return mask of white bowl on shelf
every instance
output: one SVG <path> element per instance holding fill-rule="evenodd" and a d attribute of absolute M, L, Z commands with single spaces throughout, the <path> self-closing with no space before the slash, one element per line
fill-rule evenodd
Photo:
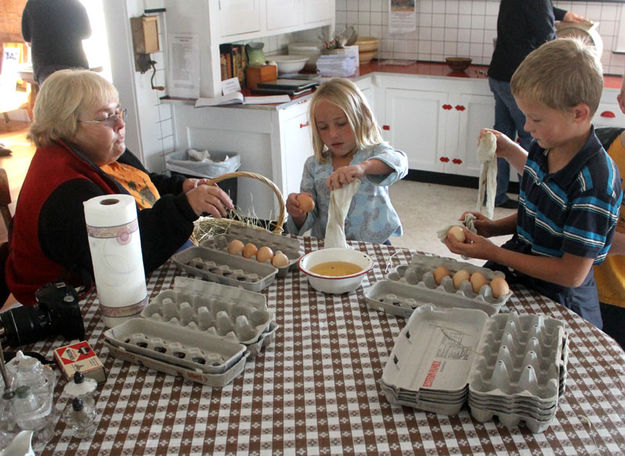
<path fill-rule="evenodd" d="M 372 269 L 373 265 L 373 260 L 366 254 L 360 251 L 349 248 L 328 248 L 311 252 L 301 257 L 298 264 L 300 270 L 308 276 L 309 284 L 318 291 L 331 294 L 340 294 L 350 292 L 356 290 L 361 284 L 368 271 Z M 311 271 L 310 268 L 320 264 L 334 261 L 339 261 L 352 263 L 361 267 L 361 270 L 353 274 L 338 276 L 331 276 L 318 274 Z"/>
<path fill-rule="evenodd" d="M 296 73 L 303 69 L 305 65 L 309 58 L 308 56 L 298 55 L 273 55 L 273 56 L 267 56 L 267 60 L 276 62 L 278 69 L 278 74 Z"/>

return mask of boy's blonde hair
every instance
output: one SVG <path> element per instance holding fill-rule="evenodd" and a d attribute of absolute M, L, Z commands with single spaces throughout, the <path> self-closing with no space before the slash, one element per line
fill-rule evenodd
<path fill-rule="evenodd" d="M 339 107 L 345 113 L 351 128 L 355 135 L 356 144 L 359 149 L 384 142 L 379 127 L 364 95 L 352 81 L 342 78 L 333 78 L 320 85 L 313 96 L 310 107 L 310 120 L 312 129 L 313 147 L 315 156 L 322 164 L 328 160 L 328 152 L 319 135 L 314 113 L 320 101 L 325 100 Z"/>
<path fill-rule="evenodd" d="M 74 137 L 78 129 L 78 119 L 85 111 L 119 99 L 118 91 L 110 82 L 93 72 L 88 70 L 67 69 L 57 71 L 50 75 L 43 83 L 37 97 L 34 108 L 34 119 L 29 130 L 28 138 L 38 147 L 48 145 L 59 139 L 69 140 Z"/>
<path fill-rule="evenodd" d="M 603 88 L 603 75 L 602 66 L 599 59 L 594 51 L 580 39 L 568 38 L 562 38 L 545 43 L 528 55 L 522 62 L 513 75 L 510 84 L 511 91 L 516 98 L 522 98 L 534 102 L 539 102 L 553 109 L 564 111 L 580 104 L 586 104 L 590 110 L 590 117 L 594 115 L 598 107 Z"/>

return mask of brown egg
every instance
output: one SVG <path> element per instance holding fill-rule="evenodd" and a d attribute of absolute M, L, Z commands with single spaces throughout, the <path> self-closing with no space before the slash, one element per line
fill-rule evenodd
<path fill-rule="evenodd" d="M 444 277 L 451 275 L 447 267 L 443 265 L 439 265 L 433 272 L 434 279 L 436 284 L 440 285 Z"/>
<path fill-rule="evenodd" d="M 456 225 L 451 227 L 448 231 L 447 235 L 453 235 L 458 241 L 463 242 L 465 241 L 465 235 L 462 227 L 458 225 Z"/>
<path fill-rule="evenodd" d="M 255 256 L 258 250 L 258 248 L 252 243 L 247 243 L 244 247 L 242 253 L 243 257 L 248 258 Z"/>
<path fill-rule="evenodd" d="M 510 292 L 509 286 L 506 280 L 502 277 L 497 277 L 492 279 L 490 284 L 492 291 L 493 297 L 496 298 L 506 295 Z"/>
<path fill-rule="evenodd" d="M 458 271 L 453 275 L 453 283 L 455 288 L 458 289 L 460 288 L 461 284 L 465 281 L 469 280 L 470 276 L 470 273 L 466 270 L 462 269 Z"/>
<path fill-rule="evenodd" d="M 238 255 L 243 251 L 244 247 L 244 246 L 243 242 L 237 239 L 234 239 L 228 243 L 227 249 L 229 254 Z"/>
<path fill-rule="evenodd" d="M 306 212 L 310 212 L 314 209 L 315 205 L 314 201 L 310 195 L 303 193 L 299 193 L 296 198 L 299 204 L 301 209 Z"/>
<path fill-rule="evenodd" d="M 272 261 L 272 265 L 279 268 L 287 266 L 289 264 L 289 260 L 287 256 L 287 255 L 280 251 L 276 251 L 273 257 Z"/>
<path fill-rule="evenodd" d="M 259 249 L 258 250 L 256 254 L 256 258 L 258 262 L 264 263 L 272 260 L 274 256 L 274 252 L 271 248 L 267 246 L 264 246 Z"/>
<path fill-rule="evenodd" d="M 488 281 L 486 277 L 481 272 L 477 271 L 471 274 L 470 280 L 473 290 L 475 293 L 479 293 L 480 290 L 482 286 L 488 283 Z"/>

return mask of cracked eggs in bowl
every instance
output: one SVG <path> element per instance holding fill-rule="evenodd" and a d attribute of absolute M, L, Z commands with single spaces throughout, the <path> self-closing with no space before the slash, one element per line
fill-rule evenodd
<path fill-rule="evenodd" d="M 373 260 L 365 253 L 349 248 L 328 248 L 311 252 L 301 257 L 298 264 L 300 270 L 307 275 L 309 283 L 315 290 L 326 293 L 333 294 L 347 293 L 356 290 L 361 284 L 364 277 L 373 268 Z"/>

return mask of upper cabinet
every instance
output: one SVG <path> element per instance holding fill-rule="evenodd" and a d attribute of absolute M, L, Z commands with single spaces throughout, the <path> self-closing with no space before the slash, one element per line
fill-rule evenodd
<path fill-rule="evenodd" d="M 197 35 L 200 49 L 200 97 L 211 97 L 220 94 L 221 82 L 221 74 L 219 58 L 219 44 L 231 42 L 245 42 L 270 36 L 300 31 L 325 26 L 330 28 L 330 33 L 334 34 L 335 0 L 187 0 L 183 2 L 176 0 L 164 0 L 167 11 L 167 33 Z"/>

